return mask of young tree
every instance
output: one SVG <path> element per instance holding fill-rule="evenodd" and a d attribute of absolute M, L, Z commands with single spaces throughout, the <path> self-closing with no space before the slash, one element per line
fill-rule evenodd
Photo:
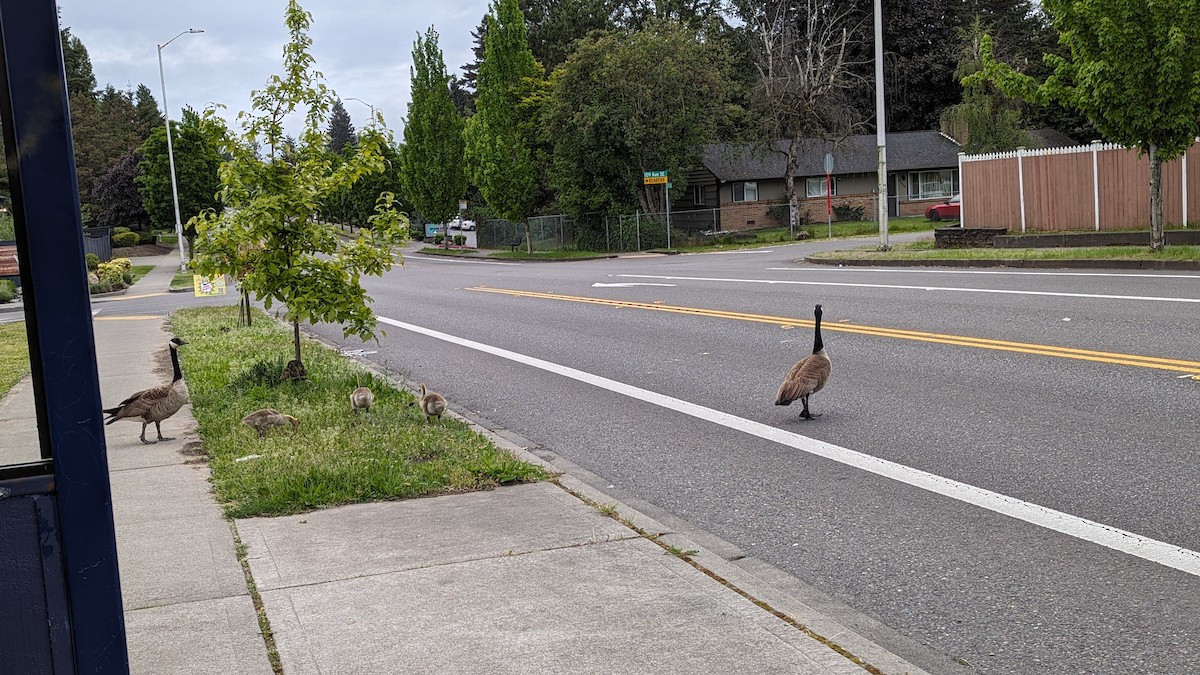
<path fill-rule="evenodd" d="M 468 171 L 494 215 L 510 221 L 523 223 L 527 251 L 533 251 L 528 218 L 537 183 L 537 170 L 527 133 L 528 127 L 517 113 L 520 103 L 541 78 L 542 73 L 527 44 L 524 18 L 516 0 L 495 0 L 486 19 L 485 57 L 479 67 L 476 113 L 467 123 L 465 130 L 465 154 Z"/>
<path fill-rule="evenodd" d="M 1033 136 L 1025 130 L 1020 102 L 999 91 L 989 82 L 975 82 L 963 86 L 964 93 L 963 102 L 949 107 L 942 112 L 941 131 L 958 141 L 967 154 L 1011 151 L 1021 147 L 1038 147 Z M 977 18 L 965 34 L 966 39 L 955 76 L 962 81 L 983 68 L 979 49 L 986 30 L 981 20 Z"/>
<path fill-rule="evenodd" d="M 612 30 L 581 40 L 563 68 L 556 72 L 545 127 L 554 144 L 553 184 L 557 188 L 560 206 L 580 219 L 585 212 L 626 213 L 636 208 L 655 214 L 663 210 L 664 186 L 643 186 L 643 171 L 668 170 L 673 189 L 685 189 L 685 171 L 693 166 L 697 151 L 712 140 L 719 119 L 722 115 L 728 86 L 722 75 L 719 53 L 697 37 L 697 33 L 674 22 L 649 20 L 641 31 Z"/>
<path fill-rule="evenodd" d="M 95 181 L 92 194 L 96 206 L 95 221 L 99 227 L 111 227 L 124 226 L 136 230 L 145 229 L 149 223 L 149 217 L 144 208 L 142 199 L 136 181 L 140 159 L 135 151 L 131 151 L 119 159 L 107 172 Z"/>
<path fill-rule="evenodd" d="M 356 141 L 355 131 L 350 118 L 340 99 L 335 99 L 332 107 L 327 131 L 328 139 L 327 151 L 336 154 L 341 154 L 346 146 L 352 146 Z"/>
<path fill-rule="evenodd" d="M 314 67 L 309 32 L 313 18 L 294 0 L 290 0 L 284 16 L 291 39 L 284 49 L 283 75 L 273 75 L 264 89 L 252 93 L 252 112 L 238 114 L 242 129 L 240 136 L 228 134 L 225 141 L 231 159 L 221 166 L 221 209 L 206 211 L 195 219 L 200 241 L 194 266 L 201 274 L 234 274 L 246 295 L 252 294 L 269 309 L 278 302 L 294 328 L 294 358 L 286 370 L 293 377 L 304 377 L 299 326 L 301 321 L 339 323 L 345 335 L 373 339 L 376 322 L 360 280 L 363 275 L 380 276 L 393 265 L 393 247 L 408 239 L 407 222 L 395 209 L 392 193 L 377 194 L 374 214 L 362 237 L 344 244 L 336 233 L 313 217 L 327 195 L 385 167 L 381 147 L 391 142 L 383 130 L 373 124 L 364 131 L 352 153 L 335 167 L 329 163 L 323 126 L 333 105 L 333 96 Z M 284 121 L 295 114 L 304 120 L 303 131 L 287 150 Z"/>
<path fill-rule="evenodd" d="M 466 188 L 466 179 L 463 167 L 464 147 L 463 134 L 464 124 L 452 101 L 442 53 L 438 46 L 438 34 L 431 26 L 423 36 L 418 35 L 413 47 L 413 66 L 411 70 L 411 98 L 404 130 L 405 152 L 401 169 L 405 195 L 424 218 L 431 222 L 445 222 L 456 212 L 458 199 L 462 197 Z"/>
<path fill-rule="evenodd" d="M 1178 158 L 1193 144 L 1200 131 L 1200 49 L 1200 0 L 1043 0 L 1062 42 L 1070 54 L 1045 56 L 1054 73 L 1042 83 L 993 58 L 991 38 L 985 38 L 980 46 L 984 69 L 967 82 L 993 81 L 1008 94 L 1038 103 L 1059 101 L 1084 113 L 1105 138 L 1135 148 L 1148 156 L 1150 168 L 1151 250 L 1159 250 L 1165 245 L 1161 168 L 1162 162 Z"/>
<path fill-rule="evenodd" d="M 185 108 L 180 122 L 172 122 L 176 180 L 180 214 L 183 224 L 193 216 L 219 206 L 216 195 L 220 187 L 219 171 L 222 159 L 219 146 L 220 134 L 211 130 L 212 118 L 203 116 L 190 108 Z M 137 181 L 145 210 L 154 228 L 173 229 L 175 221 L 174 202 L 170 179 L 170 170 L 165 127 L 157 127 L 141 148 L 141 159 Z M 193 256 L 196 231 L 191 225 L 186 225 L 184 233 Z"/>
<path fill-rule="evenodd" d="M 755 51 L 759 77 L 751 102 L 764 124 L 761 140 L 775 151 L 784 153 L 786 158 L 785 189 L 790 208 L 791 227 L 800 226 L 799 194 L 795 188 L 801 152 L 813 149 L 803 147 L 806 139 L 836 143 L 850 136 L 859 124 L 860 114 L 853 106 L 853 94 L 860 81 L 853 72 L 857 64 L 851 60 L 850 47 L 861 37 L 862 25 L 850 9 L 844 9 L 825 0 L 794 2 L 771 0 L 747 18 L 756 42 Z M 781 147 L 774 143 L 780 140 L 785 141 Z"/>

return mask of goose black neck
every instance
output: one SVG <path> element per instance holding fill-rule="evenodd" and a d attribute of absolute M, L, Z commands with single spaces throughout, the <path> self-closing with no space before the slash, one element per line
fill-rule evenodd
<path fill-rule="evenodd" d="M 178 356 L 178 352 L 176 347 L 173 344 L 170 349 L 173 369 L 173 383 L 182 379 L 182 374 Z"/>
<path fill-rule="evenodd" d="M 813 354 L 817 353 L 823 350 L 823 342 L 821 334 L 821 312 L 817 311 L 815 314 L 815 325 Z"/>

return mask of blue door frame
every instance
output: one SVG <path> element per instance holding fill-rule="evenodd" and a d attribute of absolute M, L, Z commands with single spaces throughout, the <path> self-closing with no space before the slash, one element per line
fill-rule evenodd
<path fill-rule="evenodd" d="M 0 670 L 27 673 L 128 673 L 128 661 L 91 314 L 60 34 L 55 0 L 0 0 L 0 103 L 23 292 L 41 461 L 0 468 L 0 604 Z"/>

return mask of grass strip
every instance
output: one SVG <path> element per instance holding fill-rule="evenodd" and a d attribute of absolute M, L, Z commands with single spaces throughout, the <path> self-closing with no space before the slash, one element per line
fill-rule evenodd
<path fill-rule="evenodd" d="M 239 326 L 236 306 L 183 309 L 171 315 L 175 334 L 191 343 L 179 350 L 203 446 L 209 456 L 215 494 L 230 518 L 292 514 L 343 504 L 458 493 L 548 478 L 543 468 L 519 460 L 461 422 L 450 418 L 426 424 L 411 392 L 398 389 L 337 352 L 305 337 L 302 349 L 309 380 L 300 382 L 278 381 L 292 350 L 291 330 L 260 312 L 252 327 Z M 274 408 L 299 419 L 302 426 L 274 428 L 260 439 L 254 430 L 240 422 L 243 416 L 260 408 Z M 377 398 L 370 414 L 353 414 L 348 394 L 359 385 L 371 387 Z"/>
<path fill-rule="evenodd" d="M 814 253 L 810 257 L 822 259 L 891 260 L 1078 260 L 1086 259 L 1113 260 L 1200 260 L 1200 246 L 1188 245 L 1167 246 L 1158 251 L 1152 251 L 1146 246 L 1065 247 L 1061 248 L 984 248 L 936 249 L 933 242 L 924 241 L 895 246 L 891 251 L 879 251 L 868 248 Z"/>
<path fill-rule="evenodd" d="M 24 321 L 0 324 L 0 398 L 6 395 L 17 382 L 30 372 L 30 364 L 25 324 Z"/>

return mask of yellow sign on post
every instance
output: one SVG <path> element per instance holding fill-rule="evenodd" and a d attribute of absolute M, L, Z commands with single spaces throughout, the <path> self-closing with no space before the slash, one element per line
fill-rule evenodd
<path fill-rule="evenodd" d="M 194 293 L 196 297 L 218 296 L 227 294 L 225 275 L 220 275 L 214 278 L 198 275 L 193 275 L 194 287 Z"/>
<path fill-rule="evenodd" d="M 661 184 L 666 184 L 668 181 L 668 171 L 648 171 L 644 173 L 644 185 Z"/>

